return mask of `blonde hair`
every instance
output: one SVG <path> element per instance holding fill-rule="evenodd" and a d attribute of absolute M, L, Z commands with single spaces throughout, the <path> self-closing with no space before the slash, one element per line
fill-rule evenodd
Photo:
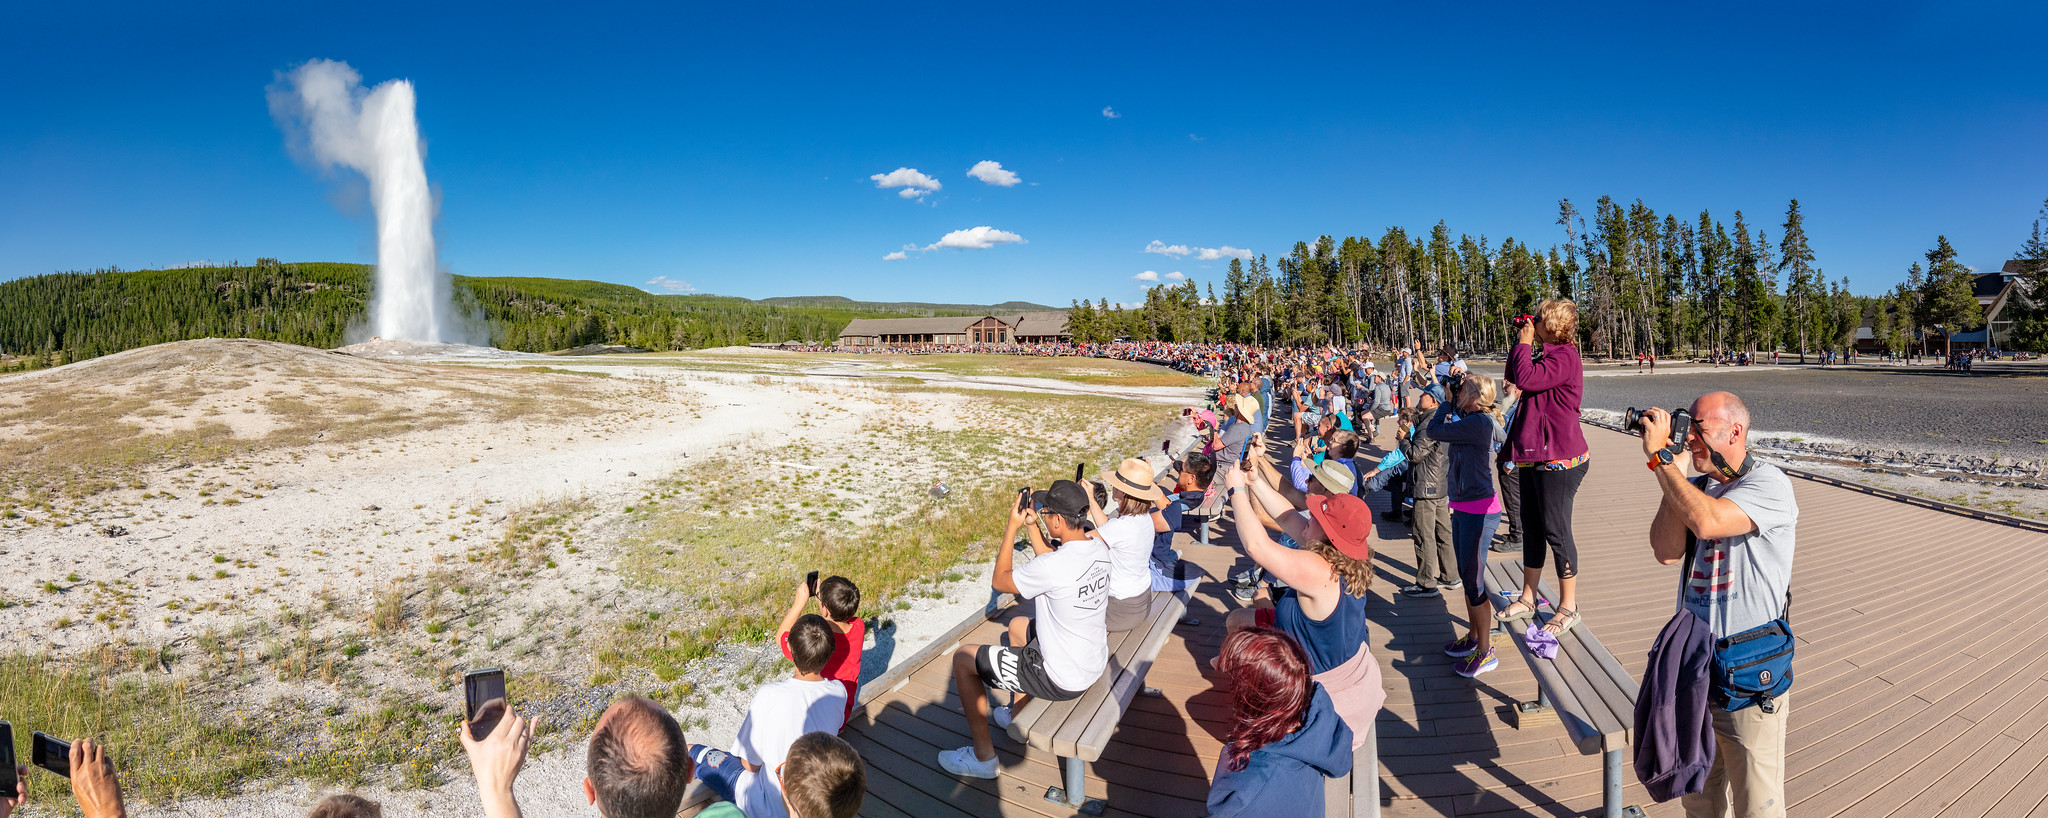
<path fill-rule="evenodd" d="M 1341 580 L 1346 593 L 1355 597 L 1364 597 L 1373 579 L 1373 570 L 1368 561 L 1355 559 L 1343 553 L 1324 539 L 1309 542 L 1309 550 L 1326 561 L 1335 576 Z"/>
<path fill-rule="evenodd" d="M 1578 317 L 1575 302 L 1567 299 L 1549 299 L 1540 303 L 1533 314 L 1542 321 L 1537 328 L 1538 337 L 1547 344 L 1575 344 L 1577 339 Z"/>

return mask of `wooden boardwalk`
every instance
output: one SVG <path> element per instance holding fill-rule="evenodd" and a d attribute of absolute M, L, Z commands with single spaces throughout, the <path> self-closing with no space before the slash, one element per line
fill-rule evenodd
<path fill-rule="evenodd" d="M 1801 513 L 1794 576 L 1794 624 L 1800 638 L 1788 744 L 1788 796 L 1792 816 L 2048 816 L 2048 630 L 2026 626 L 2023 615 L 2048 594 L 2048 536 L 1794 478 Z M 1458 599 L 1405 599 L 1396 590 L 1411 581 L 1413 553 L 1405 526 L 1380 522 L 1375 535 L 1377 578 L 1371 592 L 1372 641 L 1389 692 L 1377 727 L 1382 811 L 1389 816 L 1581 815 L 1600 806 L 1600 758 L 1577 753 L 1558 724 L 1512 729 L 1504 711 L 1537 693 L 1530 671 L 1503 641 L 1501 667 L 1472 681 L 1455 676 L 1440 649 L 1463 625 Z M 968 744 L 966 726 L 949 679 L 949 652 L 933 650 L 934 657 L 880 688 L 844 733 L 868 761 L 869 793 L 863 814 L 877 816 L 1070 816 L 1076 813 L 1043 797 L 1059 777 L 1056 758 L 996 735 L 1001 778 L 961 781 L 937 769 L 936 752 Z M 1112 816 L 1201 816 L 1228 705 L 1206 664 L 1220 647 L 1223 616 L 1237 605 L 1220 581 L 1199 586 L 1187 611 L 1200 625 L 1179 627 L 1147 680 L 1166 695 L 1136 698 L 1103 760 L 1089 766 L 1088 795 L 1107 799 Z M 1634 438 L 1587 426 L 1594 461 L 1574 512 L 1583 570 L 1580 596 L 1586 622 L 1631 674 L 1640 678 L 1648 646 L 1674 609 L 1679 569 L 1653 561 L 1644 536 L 1659 497 Z M 1187 547 L 1187 556 L 1219 578 L 1246 566 L 1226 524 L 1216 545 Z M 1682 815 L 1675 803 L 1655 805 L 1631 782 L 1627 800 L 1654 816 Z M 965 635 L 969 643 L 999 639 L 1001 618 Z"/>

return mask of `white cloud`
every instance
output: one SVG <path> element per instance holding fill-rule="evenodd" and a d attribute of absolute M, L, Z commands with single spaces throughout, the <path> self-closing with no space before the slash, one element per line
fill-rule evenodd
<path fill-rule="evenodd" d="M 977 163 L 967 171 L 967 175 L 980 180 L 990 185 L 1002 187 L 1014 186 L 1021 181 L 1019 177 L 1015 172 L 1003 169 L 999 162 L 984 160 Z"/>
<path fill-rule="evenodd" d="M 1001 244 L 1026 243 L 1025 239 L 1018 234 L 993 228 L 988 225 L 949 232 L 938 241 L 923 248 L 926 252 L 941 248 L 972 249 L 988 249 Z"/>
<path fill-rule="evenodd" d="M 1210 261 L 1233 257 L 1249 260 L 1253 257 L 1252 251 L 1226 245 L 1218 248 L 1195 248 L 1197 260 Z"/>
<path fill-rule="evenodd" d="M 896 188 L 903 188 L 898 195 L 907 199 L 918 199 L 942 188 L 942 184 L 935 179 L 913 168 L 900 167 L 886 174 L 873 174 L 869 178 L 876 182 L 876 187 L 881 189 Z"/>
<path fill-rule="evenodd" d="M 1158 273 L 1154 271 L 1146 270 L 1134 276 L 1132 279 L 1143 282 L 1151 282 L 1156 283 L 1160 281 L 1160 277 Z"/>
<path fill-rule="evenodd" d="M 1174 272 L 1169 272 L 1163 276 L 1164 279 L 1170 281 L 1182 281 L 1186 280 L 1186 276 L 1180 272 L 1176 271 Z"/>
<path fill-rule="evenodd" d="M 1113 119 L 1120 118 L 1121 114 L 1115 112 L 1111 106 L 1105 106 L 1102 110 L 1102 116 L 1106 118 Z"/>
<path fill-rule="evenodd" d="M 1196 134 L 1190 133 L 1187 137 L 1192 141 L 1204 141 L 1204 139 Z"/>
<path fill-rule="evenodd" d="M 906 251 L 895 251 L 884 256 L 882 260 L 886 261 L 903 260 L 907 258 L 907 254 Z"/>
<path fill-rule="evenodd" d="M 684 281 L 673 279 L 666 276 L 658 276 L 646 282 L 642 289 L 649 292 L 676 293 L 692 293 L 697 291 L 695 287 Z"/>
<path fill-rule="evenodd" d="M 1187 256 L 1191 251 L 1187 245 L 1166 245 L 1155 239 L 1143 249 L 1142 252 L 1172 256 Z"/>

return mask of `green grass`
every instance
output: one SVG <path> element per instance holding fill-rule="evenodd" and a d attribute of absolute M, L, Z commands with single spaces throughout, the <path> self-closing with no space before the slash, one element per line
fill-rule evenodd
<path fill-rule="evenodd" d="M 152 660 L 175 661 L 171 654 L 145 649 L 123 652 L 109 646 L 83 660 L 60 664 L 42 656 L 18 653 L 0 657 L 0 710 L 12 723 L 24 762 L 31 731 L 41 731 L 68 740 L 90 736 L 107 747 L 131 801 L 158 802 L 171 798 L 224 796 L 273 769 L 277 750 L 263 735 L 240 720 L 227 717 L 189 696 L 184 684 L 151 679 L 147 672 L 133 672 L 136 665 Z M 71 797 L 67 780 L 41 775 L 36 782 L 36 801 L 59 805 Z"/>

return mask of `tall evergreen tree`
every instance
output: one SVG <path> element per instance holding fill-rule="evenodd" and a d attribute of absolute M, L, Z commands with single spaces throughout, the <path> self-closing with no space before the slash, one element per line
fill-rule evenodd
<path fill-rule="evenodd" d="M 1940 328 L 1944 338 L 1945 356 L 1953 353 L 1952 336 L 1958 332 L 1971 331 L 1983 326 L 1983 312 L 1974 295 L 1974 274 L 1957 260 L 1957 254 L 1944 234 L 1937 238 L 1937 246 L 1926 253 L 1928 264 L 1920 300 L 1918 320 L 1921 325 Z"/>

